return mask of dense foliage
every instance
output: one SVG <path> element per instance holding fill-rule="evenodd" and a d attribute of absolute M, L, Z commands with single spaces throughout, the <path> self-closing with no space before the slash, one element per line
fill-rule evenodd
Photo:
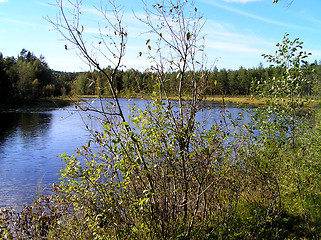
<path fill-rule="evenodd" d="M 0 89 L 1 101 L 6 101 L 16 99 L 36 98 L 52 96 L 55 92 L 54 78 L 53 77 L 52 72 L 49 68 L 43 57 L 38 58 L 29 51 L 23 49 L 20 53 L 17 59 L 13 57 L 2 58 L 3 56 L 0 52 Z"/>

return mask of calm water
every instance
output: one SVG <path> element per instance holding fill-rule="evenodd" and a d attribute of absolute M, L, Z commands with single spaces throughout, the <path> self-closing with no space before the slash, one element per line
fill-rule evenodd
<path fill-rule="evenodd" d="M 87 118 L 82 114 L 75 110 L 75 106 L 70 106 L 62 109 L 16 111 L 0 113 L 0 207 L 5 207 L 12 206 L 20 210 L 22 206 L 32 201 L 38 193 L 49 193 L 51 184 L 59 182 L 57 172 L 58 174 L 63 165 L 61 160 L 58 156 L 62 153 L 75 154 L 75 149 L 87 143 L 91 135 L 85 129 L 83 119 L 92 126 L 96 126 L 94 121 Z M 215 109 L 202 111 L 198 116 L 198 121 L 206 120 L 206 126 L 209 127 L 219 121 L 221 117 L 223 109 L 218 105 L 209 104 Z M 124 113 L 128 115 L 128 105 L 135 102 L 138 108 L 144 108 L 146 100 L 134 100 L 120 99 L 120 103 L 125 109 Z M 231 114 L 235 116 L 242 110 L 233 105 L 228 105 L 227 109 Z M 98 104 L 97 100 L 92 104 Z"/>

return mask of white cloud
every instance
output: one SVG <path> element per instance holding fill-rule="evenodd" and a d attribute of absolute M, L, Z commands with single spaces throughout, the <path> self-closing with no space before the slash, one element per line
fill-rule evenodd
<path fill-rule="evenodd" d="M 73 52 L 72 54 L 70 51 L 70 54 L 66 54 L 63 56 L 56 57 L 58 56 L 52 56 L 46 57 L 46 61 L 52 69 L 62 71 L 76 71 L 74 72 L 83 71 L 88 71 L 89 69 L 88 65 L 82 61 L 82 59 Z"/>
<path fill-rule="evenodd" d="M 26 21 L 22 19 L 5 18 L 0 18 L 0 23 L 3 22 L 1 23 L 15 24 L 21 26 L 26 26 L 34 28 L 36 28 L 36 29 L 43 26 L 43 24 L 39 24 L 39 22 L 32 22 Z M 2 0 L 0 0 L 0 1 L 4 1 Z"/>
<path fill-rule="evenodd" d="M 0 3 L 4 3 L 9 1 L 8 0 L 0 0 Z"/>
<path fill-rule="evenodd" d="M 321 20 L 314 17 L 310 15 L 304 15 L 303 17 L 309 21 L 310 21 L 316 24 L 321 24 Z"/>
<path fill-rule="evenodd" d="M 289 24 L 285 23 L 272 19 L 262 17 L 258 15 L 252 14 L 241 10 L 224 5 L 221 4 L 217 2 L 215 2 L 211 0 L 202 0 L 204 3 L 229 11 L 243 16 L 257 20 L 267 23 L 285 27 L 290 28 L 294 28 L 298 29 L 302 27 L 293 24 Z M 240 2 L 245 1 L 250 1 L 248 0 L 225 0 L 228 1 L 236 1 Z"/>
<path fill-rule="evenodd" d="M 249 57 L 251 55 L 260 56 L 262 53 L 262 49 L 260 48 L 255 48 L 251 46 L 245 45 L 241 43 L 226 42 L 218 41 L 212 41 L 207 44 L 207 45 L 210 49 L 211 48 L 215 50 L 218 50 L 225 53 L 232 53 L 236 55 L 241 54 L 248 54 L 245 56 Z"/>
<path fill-rule="evenodd" d="M 223 0 L 224 2 L 233 3 L 240 3 L 245 4 L 251 2 L 258 2 L 263 0 Z"/>
<path fill-rule="evenodd" d="M 261 56 L 262 53 L 267 53 L 273 50 L 275 45 L 273 39 L 267 39 L 254 32 L 248 30 L 241 33 L 239 33 L 233 24 L 224 22 L 219 22 L 211 20 L 208 20 L 203 32 L 207 32 L 205 46 L 209 58 L 209 62 L 214 62 L 217 58 L 217 67 L 220 68 L 237 69 L 241 66 L 248 68 L 258 64 L 264 60 Z"/>

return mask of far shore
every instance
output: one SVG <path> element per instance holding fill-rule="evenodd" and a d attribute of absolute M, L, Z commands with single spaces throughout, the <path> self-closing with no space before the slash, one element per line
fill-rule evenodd
<path fill-rule="evenodd" d="M 67 96 L 63 97 L 55 97 L 36 99 L 26 99 L 12 100 L 0 103 L 0 112 L 1 110 L 20 109 L 32 109 L 53 108 L 59 108 L 71 105 L 76 102 L 80 100 L 80 98 L 78 97 L 70 97 Z"/>
<path fill-rule="evenodd" d="M 225 103 L 246 104 L 257 106 L 260 105 L 265 105 L 266 101 L 265 99 L 256 99 L 250 96 L 227 96 L 218 95 L 214 96 L 205 96 L 203 100 L 209 102 L 221 102 L 224 100 Z M 136 95 L 130 94 L 119 94 L 118 97 L 121 98 L 129 98 L 136 99 L 134 98 L 143 99 L 149 99 L 153 98 L 149 95 L 143 94 L 134 94 Z M 73 98 L 79 98 L 77 99 L 86 98 L 99 98 L 99 96 L 97 95 L 80 95 L 76 97 Z M 178 100 L 178 97 L 174 96 L 169 96 L 170 101 L 171 100 Z M 191 98 L 187 97 L 189 96 L 184 96 L 183 99 L 186 100 L 190 100 Z M 102 96 L 100 97 L 110 98 L 113 96 L 109 95 L 107 96 Z"/>
<path fill-rule="evenodd" d="M 224 102 L 225 104 L 232 103 L 239 105 L 243 105 L 262 106 L 267 105 L 267 100 L 270 100 L 267 98 L 259 98 L 259 99 L 255 97 L 250 95 L 230 96 L 214 95 L 216 96 L 204 96 L 203 100 L 206 102 L 218 102 L 222 103 Z M 139 94 L 125 94 L 121 93 L 117 95 L 119 98 L 142 99 L 152 99 L 152 95 L 143 94 L 137 93 Z M 92 95 L 78 95 L 80 96 L 75 96 L 72 98 L 81 100 L 81 98 L 100 98 L 98 97 L 107 98 L 112 98 L 111 94 L 106 96 Z M 310 97 L 311 103 L 308 105 L 311 107 L 316 107 L 321 106 L 321 101 L 318 99 L 314 97 Z M 178 100 L 178 96 L 169 96 L 169 100 Z M 188 96 L 183 96 L 184 101 L 185 100 L 190 100 L 192 99 Z M 164 100 L 164 95 L 163 98 Z"/>
<path fill-rule="evenodd" d="M 0 110 L 17 109 L 23 109 L 46 108 L 59 108 L 71 105 L 77 102 L 83 101 L 83 98 L 100 98 L 98 97 L 106 98 L 110 98 L 113 96 L 83 95 L 78 95 L 70 96 L 66 95 L 68 96 L 46 98 L 42 99 L 33 99 L 12 101 L 8 101 L 4 103 L 0 103 Z M 261 106 L 266 105 L 266 99 L 258 99 L 251 96 L 227 96 L 217 95 L 215 96 L 206 96 L 202 99 L 206 102 L 218 102 L 224 104 L 232 103 L 240 105 L 244 105 Z M 143 99 L 152 99 L 152 96 L 144 94 L 123 94 L 121 93 L 117 95 L 120 98 Z M 315 107 L 320 105 L 320 100 L 312 100 L 310 106 Z M 174 96 L 170 96 L 169 99 L 172 100 L 178 100 L 178 97 Z M 183 99 L 186 100 L 190 100 L 189 96 L 184 96 Z"/>

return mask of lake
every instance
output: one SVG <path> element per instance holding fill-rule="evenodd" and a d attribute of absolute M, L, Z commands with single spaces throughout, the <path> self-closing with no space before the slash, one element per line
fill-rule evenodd
<path fill-rule="evenodd" d="M 85 129 L 84 120 L 91 126 L 95 126 L 95 121 L 76 110 L 75 106 L 68 106 L 68 107 L 57 109 L 41 109 L 15 110 L 4 112 L 0 112 L 0 207 L 7 207 L 11 206 L 18 210 L 25 204 L 32 202 L 38 193 L 48 194 L 52 185 L 59 182 L 59 178 L 58 174 L 63 165 L 62 161 L 58 156 L 62 153 L 75 154 L 75 149 L 87 143 L 90 137 L 89 132 Z M 222 113 L 226 110 L 234 116 L 243 111 L 234 104 L 228 104 L 224 111 L 220 103 L 207 103 L 208 108 L 206 108 L 197 115 L 197 121 L 201 121 L 206 120 L 206 128 L 208 128 L 222 119 Z M 135 103 L 138 108 L 144 108 L 147 100 L 136 99 L 132 100 L 124 99 L 120 99 L 120 103 L 124 110 L 124 112 L 128 117 L 130 104 Z M 94 105 L 98 104 L 99 100 L 88 100 Z"/>

